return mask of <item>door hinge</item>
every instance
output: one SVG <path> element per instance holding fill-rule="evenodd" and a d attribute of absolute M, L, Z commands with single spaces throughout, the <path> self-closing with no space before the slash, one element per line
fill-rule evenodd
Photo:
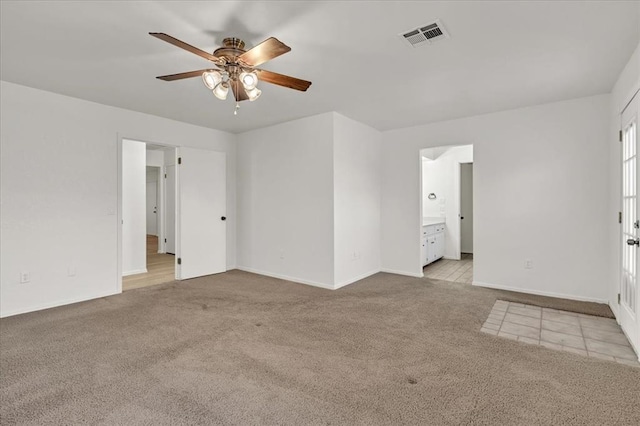
<path fill-rule="evenodd" d="M 167 178 L 167 174 L 165 172 L 164 176 L 165 180 Z"/>
<path fill-rule="evenodd" d="M 178 258 L 177 261 L 178 265 L 181 265 L 182 261 L 181 258 Z"/>
<path fill-rule="evenodd" d="M 166 237 L 164 240 L 165 244 L 167 241 Z"/>
<path fill-rule="evenodd" d="M 178 163 L 179 165 L 182 164 L 182 160 L 180 156 L 178 159 Z"/>
<path fill-rule="evenodd" d="M 621 130 L 619 130 L 619 142 L 622 142 L 623 138 L 623 131 Z"/>
<path fill-rule="evenodd" d="M 617 295 L 617 303 L 620 304 L 621 298 L 621 296 L 619 292 Z"/>
<path fill-rule="evenodd" d="M 622 212 L 619 212 L 618 215 L 618 223 L 621 224 L 622 222 Z"/>

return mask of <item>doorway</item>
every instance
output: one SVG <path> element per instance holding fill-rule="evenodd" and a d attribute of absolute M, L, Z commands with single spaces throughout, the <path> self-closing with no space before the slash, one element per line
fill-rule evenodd
<path fill-rule="evenodd" d="M 175 229 L 175 214 L 166 214 L 175 209 L 175 202 L 169 206 L 167 200 L 175 200 L 175 195 L 166 183 L 166 168 L 175 162 L 175 148 L 135 141 L 124 140 L 123 145 L 123 193 L 134 191 L 139 194 L 142 187 L 144 191 L 144 223 L 137 218 L 140 216 L 138 200 L 130 196 L 123 199 L 123 222 L 125 241 L 134 242 L 133 247 L 128 250 L 123 248 L 123 264 L 130 265 L 143 259 L 145 264 L 139 263 L 133 267 L 133 274 L 128 269 L 123 270 L 123 291 L 174 281 L 176 276 L 175 255 L 166 252 L 167 230 Z M 139 243 L 141 231 L 138 227 L 144 227 L 144 257 L 140 254 Z M 144 168 L 144 184 L 139 183 L 140 171 Z M 124 227 L 128 219 L 135 220 L 134 225 Z"/>
<path fill-rule="evenodd" d="M 473 145 L 445 146 L 420 150 L 421 172 L 421 214 L 422 220 L 421 257 L 424 277 L 452 282 L 471 283 L 473 279 Z"/>
<path fill-rule="evenodd" d="M 120 288 L 126 290 L 222 272 L 226 272 L 226 153 L 183 147 L 179 148 L 148 143 L 122 138 L 120 142 L 119 166 L 120 170 L 119 200 L 119 284 Z"/>
<path fill-rule="evenodd" d="M 461 255 L 473 255 L 473 163 L 460 163 L 460 245 Z"/>

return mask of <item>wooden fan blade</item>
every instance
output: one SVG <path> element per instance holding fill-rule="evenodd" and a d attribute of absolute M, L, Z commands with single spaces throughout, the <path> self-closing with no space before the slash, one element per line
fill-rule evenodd
<path fill-rule="evenodd" d="M 244 87 L 240 82 L 240 81 L 237 80 L 230 83 L 231 86 L 234 94 L 234 96 L 237 102 L 238 102 L 250 99 L 249 98 Z"/>
<path fill-rule="evenodd" d="M 150 35 L 166 42 L 195 54 L 213 62 L 218 63 L 222 63 L 221 59 L 207 52 L 197 48 L 173 37 L 164 33 L 149 33 Z"/>
<path fill-rule="evenodd" d="M 306 91 L 312 83 L 308 81 L 269 71 L 260 69 L 255 69 L 256 72 L 260 81 L 264 81 L 269 83 L 278 85 L 301 91 Z"/>
<path fill-rule="evenodd" d="M 171 81 L 189 78 L 202 76 L 203 73 L 207 71 L 211 71 L 208 69 L 202 69 L 204 70 L 199 70 L 168 75 L 161 76 L 155 77 L 158 79 L 165 81 Z"/>
<path fill-rule="evenodd" d="M 291 48 L 272 36 L 238 57 L 238 61 L 242 62 L 247 65 L 254 67 L 259 65 L 283 54 L 289 52 Z"/>

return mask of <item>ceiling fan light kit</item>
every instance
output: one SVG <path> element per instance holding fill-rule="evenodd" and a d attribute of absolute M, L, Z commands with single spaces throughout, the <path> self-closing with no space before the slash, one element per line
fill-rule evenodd
<path fill-rule="evenodd" d="M 217 49 L 211 54 L 163 33 L 148 33 L 151 35 L 164 41 L 202 57 L 213 63 L 219 69 L 206 69 L 156 77 L 164 81 L 171 81 L 201 76 L 205 87 L 213 92 L 214 96 L 221 100 L 226 100 L 230 87 L 237 103 L 233 115 L 237 115 L 240 101 L 247 100 L 251 102 L 259 98 L 262 92 L 257 86 L 260 80 L 269 83 L 305 92 L 311 84 L 311 82 L 257 68 L 260 65 L 291 50 L 288 46 L 273 37 L 268 39 L 248 50 L 244 50 L 245 43 L 239 38 L 224 38 L 223 46 Z"/>
<path fill-rule="evenodd" d="M 202 75 L 203 81 L 206 87 L 210 90 L 214 90 L 218 84 L 222 81 L 222 74 L 218 71 L 213 70 L 211 71 L 205 71 Z"/>
<path fill-rule="evenodd" d="M 224 81 L 217 83 L 212 91 L 213 93 L 216 97 L 217 98 L 221 100 L 226 100 L 228 93 L 229 87 L 228 82 Z"/>

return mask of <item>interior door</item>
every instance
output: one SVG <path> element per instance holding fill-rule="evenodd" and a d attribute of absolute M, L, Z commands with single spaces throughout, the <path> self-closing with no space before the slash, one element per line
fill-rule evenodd
<path fill-rule="evenodd" d="M 166 253 L 172 254 L 176 253 L 176 165 L 170 165 L 166 167 L 165 190 L 165 198 L 166 202 L 165 207 L 165 236 L 166 242 L 165 249 Z"/>
<path fill-rule="evenodd" d="M 179 160 L 178 169 L 178 254 L 177 279 L 185 279 L 224 272 L 226 269 L 226 154 L 218 152 L 184 147 L 178 149 Z"/>
<path fill-rule="evenodd" d="M 464 163 L 460 165 L 460 198 L 461 240 L 461 253 L 473 253 L 473 163 Z"/>
<path fill-rule="evenodd" d="M 622 254 L 619 319 L 621 326 L 634 345 L 640 344 L 640 327 L 638 323 L 638 262 L 640 238 L 640 218 L 638 212 L 638 189 L 639 185 L 638 160 L 638 99 L 640 95 L 636 94 L 635 97 L 622 113 L 622 235 Z"/>
<path fill-rule="evenodd" d="M 157 221 L 157 189 L 158 185 L 157 181 L 146 181 L 146 217 L 147 229 L 146 231 L 147 235 L 151 235 L 158 236 Z"/>

